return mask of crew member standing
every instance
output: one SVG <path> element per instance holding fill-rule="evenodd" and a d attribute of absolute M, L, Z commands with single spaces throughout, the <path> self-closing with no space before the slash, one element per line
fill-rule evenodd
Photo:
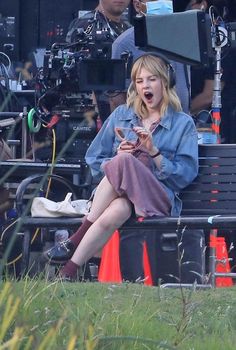
<path fill-rule="evenodd" d="M 66 37 L 66 41 L 70 43 L 76 42 L 78 39 L 82 29 L 86 35 L 95 35 L 97 31 L 105 31 L 105 30 L 109 32 L 109 36 L 108 40 L 112 43 L 120 34 L 130 27 L 129 21 L 125 18 L 124 13 L 130 2 L 130 0 L 100 0 L 95 10 L 89 12 L 80 18 L 77 18 L 72 21 L 69 27 L 69 30 Z M 109 116 L 110 112 L 110 106 L 107 94 L 102 92 L 96 92 L 96 97 L 98 108 L 99 113 L 102 120 L 103 121 Z"/>

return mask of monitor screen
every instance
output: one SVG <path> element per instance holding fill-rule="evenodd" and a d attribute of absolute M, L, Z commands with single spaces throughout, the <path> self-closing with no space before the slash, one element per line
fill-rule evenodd
<path fill-rule="evenodd" d="M 202 64 L 207 66 L 209 62 L 209 58 L 213 54 L 211 38 L 211 31 L 210 18 L 203 11 L 191 10 L 192 11 L 180 12 L 171 14 L 159 15 L 149 15 L 141 17 L 137 17 L 134 24 L 135 38 L 135 45 L 146 51 L 156 50 L 169 58 L 179 62 L 194 65 Z"/>
<path fill-rule="evenodd" d="M 187 6 L 190 2 L 190 0 L 173 0 L 173 11 L 176 12 L 181 12 L 185 11 L 185 10 Z"/>
<path fill-rule="evenodd" d="M 79 87 L 80 91 L 87 91 L 92 90 L 97 91 L 101 91 L 112 90 L 110 91 L 119 90 L 125 90 L 125 76 L 126 78 L 125 69 L 125 61 L 116 59 L 102 59 L 85 59 L 79 62 L 77 69 L 79 81 Z"/>

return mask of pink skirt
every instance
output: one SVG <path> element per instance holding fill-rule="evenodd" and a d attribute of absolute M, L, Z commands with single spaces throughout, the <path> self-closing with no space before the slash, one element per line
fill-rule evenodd
<path fill-rule="evenodd" d="M 160 182 L 158 181 L 149 168 L 149 162 L 137 159 L 134 155 L 127 153 L 120 153 L 104 164 L 104 172 L 109 181 L 119 196 L 125 196 L 133 203 L 135 212 L 138 216 L 141 211 L 144 217 L 159 216 L 170 216 L 171 204 L 166 192 Z M 148 161 L 152 161 L 151 157 Z"/>

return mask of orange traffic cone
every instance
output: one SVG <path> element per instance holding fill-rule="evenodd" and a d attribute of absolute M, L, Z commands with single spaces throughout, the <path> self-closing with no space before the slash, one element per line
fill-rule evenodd
<path fill-rule="evenodd" d="M 119 244 L 120 240 L 119 236 L 119 232 L 116 230 L 111 237 L 104 247 L 102 251 L 101 261 L 100 264 L 98 276 L 98 281 L 103 283 L 107 282 L 114 283 L 120 283 L 122 282 L 122 278 L 120 269 L 119 248 Z"/>
<path fill-rule="evenodd" d="M 118 230 L 116 230 L 111 237 L 104 247 L 102 251 L 101 261 L 100 264 L 98 276 L 98 281 L 102 283 L 107 283 L 105 282 L 114 283 L 122 283 L 122 277 L 120 269 L 119 249 L 120 239 Z M 148 253 L 146 243 L 144 243 L 143 255 L 143 259 L 144 275 L 145 276 L 144 283 L 146 285 L 153 285 L 153 283 L 149 261 Z"/>
<path fill-rule="evenodd" d="M 225 239 L 224 237 L 216 237 L 216 272 L 222 272 L 227 273 L 231 272 L 230 267 L 228 255 Z M 233 281 L 231 277 L 216 277 L 216 287 L 228 287 L 233 286 Z"/>
<path fill-rule="evenodd" d="M 145 285 L 153 286 L 153 283 L 151 269 L 149 261 L 147 246 L 146 242 L 144 242 L 143 251 L 143 266 L 145 279 L 144 282 Z"/>

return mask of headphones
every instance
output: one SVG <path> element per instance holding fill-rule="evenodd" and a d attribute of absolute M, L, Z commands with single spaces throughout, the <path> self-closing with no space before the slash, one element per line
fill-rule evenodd
<path fill-rule="evenodd" d="M 136 58 L 133 62 L 133 64 L 140 58 L 146 56 L 150 56 L 148 55 L 154 56 L 161 59 L 165 64 L 167 69 L 168 78 L 169 82 L 169 87 L 170 89 L 174 87 L 176 84 L 176 76 L 175 71 L 172 65 L 168 59 L 167 58 L 167 57 L 160 53 L 154 52 L 145 52 Z"/>

